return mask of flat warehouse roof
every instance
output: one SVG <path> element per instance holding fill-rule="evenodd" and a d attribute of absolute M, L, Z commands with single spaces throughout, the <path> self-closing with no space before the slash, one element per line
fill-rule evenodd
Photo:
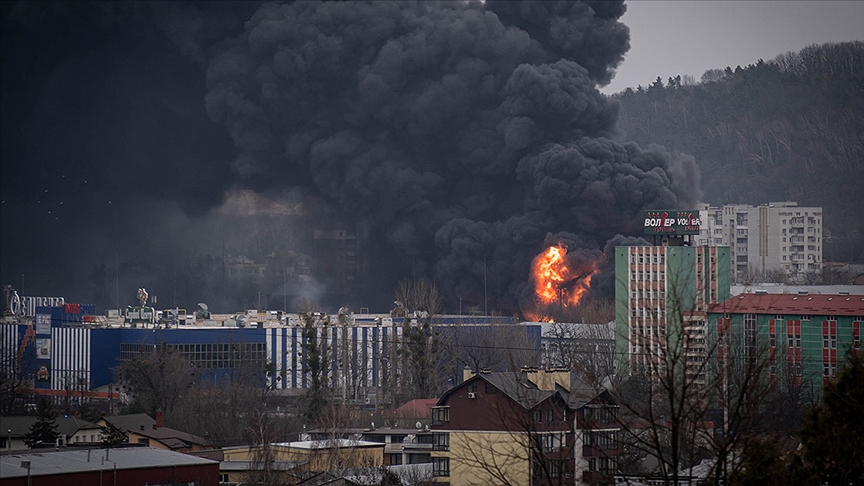
<path fill-rule="evenodd" d="M 21 464 L 29 460 L 31 476 L 77 473 L 117 469 L 119 470 L 179 466 L 194 466 L 210 464 L 218 464 L 218 462 L 172 451 L 143 447 L 127 447 L 129 448 L 64 450 L 58 451 L 48 450 L 44 452 L 34 451 L 18 454 L 0 456 L 0 478 L 27 477 L 28 469 Z"/>

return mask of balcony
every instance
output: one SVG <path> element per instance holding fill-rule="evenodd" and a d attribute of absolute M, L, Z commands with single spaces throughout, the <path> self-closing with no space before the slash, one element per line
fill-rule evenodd
<path fill-rule="evenodd" d="M 790 237 L 790 242 L 794 244 L 803 244 L 804 242 L 804 237 L 802 236 L 795 236 L 791 238 Z"/>
<path fill-rule="evenodd" d="M 803 262 L 804 258 L 803 254 L 797 253 L 793 253 L 790 258 L 792 262 Z"/>
<path fill-rule="evenodd" d="M 592 446 L 583 446 L 582 450 L 582 454 L 584 458 L 601 457 L 610 457 L 620 455 L 622 449 L 616 448 L 603 448 Z"/>
<path fill-rule="evenodd" d="M 598 471 L 583 471 L 583 482 L 590 484 L 614 484 L 614 476 L 611 472 L 607 473 L 602 472 Z"/>

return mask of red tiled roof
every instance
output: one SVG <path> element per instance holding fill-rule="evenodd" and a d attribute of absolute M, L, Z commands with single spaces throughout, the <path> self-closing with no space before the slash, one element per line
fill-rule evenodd
<path fill-rule="evenodd" d="M 414 399 L 395 409 L 392 413 L 392 417 L 407 418 L 427 419 L 431 417 L 431 411 L 439 399 Z"/>
<path fill-rule="evenodd" d="M 740 314 L 744 313 L 765 314 L 833 315 L 842 316 L 864 316 L 864 296 L 858 295 L 802 294 L 741 294 L 721 303 L 716 304 L 708 310 L 712 313 L 721 313 Z"/>

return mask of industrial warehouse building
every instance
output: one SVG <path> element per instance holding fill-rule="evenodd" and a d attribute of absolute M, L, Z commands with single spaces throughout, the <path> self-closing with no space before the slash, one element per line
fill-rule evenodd
<path fill-rule="evenodd" d="M 183 354 L 199 369 L 202 380 L 217 385 L 248 364 L 266 362 L 270 364 L 268 375 L 261 377 L 261 385 L 287 392 L 304 390 L 309 384 L 304 368 L 304 347 L 306 343 L 299 318 L 293 314 L 283 321 L 267 322 L 259 327 L 240 327 L 224 325 L 184 325 L 170 328 L 156 327 L 98 326 L 85 316 L 62 312 L 63 308 L 38 307 L 34 319 L 24 324 L 18 323 L 0 325 L 0 345 L 5 352 L 15 353 L 22 368 L 14 371 L 32 379 L 35 392 L 48 395 L 75 389 L 74 397 L 122 400 L 123 390 L 110 386 L 115 380 L 113 369 L 122 362 L 153 351 L 159 346 L 166 346 Z M 402 360 L 398 352 L 403 330 L 402 319 L 388 315 L 351 314 L 343 322 L 322 320 L 316 327 L 318 338 L 327 342 L 330 355 L 328 375 L 330 386 L 341 391 L 345 401 L 371 405 L 388 402 L 387 386 L 397 386 L 402 374 Z M 435 316 L 433 326 L 483 329 L 492 326 L 516 333 L 537 350 L 540 362 L 554 362 L 559 346 L 547 323 L 519 322 L 511 317 Z M 612 350 L 611 337 L 599 346 Z M 589 340 L 603 340 L 591 334 Z"/>
<path fill-rule="evenodd" d="M 217 486 L 219 482 L 219 462 L 170 451 L 141 447 L 84 450 L 38 451 L 0 456 L 0 482 L 9 486 L 45 486 L 63 484 L 86 486 L 116 485 L 137 486 L 160 484 L 185 484 L 201 486 Z"/>

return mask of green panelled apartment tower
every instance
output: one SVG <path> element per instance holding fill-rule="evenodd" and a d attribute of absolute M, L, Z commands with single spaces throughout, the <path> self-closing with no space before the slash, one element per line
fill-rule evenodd
<path fill-rule="evenodd" d="M 706 360 L 706 335 L 707 313 L 710 305 L 730 299 L 730 253 L 728 247 L 688 246 L 631 246 L 616 248 L 615 258 L 616 292 L 616 351 L 618 372 L 644 365 L 663 356 L 669 345 L 681 343 L 689 361 L 696 362 Z M 671 240 L 667 242 L 673 244 L 681 240 Z"/>

